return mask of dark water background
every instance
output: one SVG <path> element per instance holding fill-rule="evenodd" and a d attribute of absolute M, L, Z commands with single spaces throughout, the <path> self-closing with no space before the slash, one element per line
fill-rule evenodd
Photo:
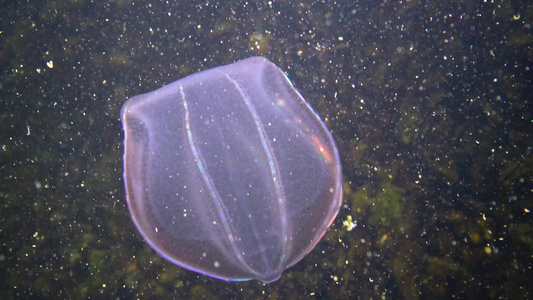
<path fill-rule="evenodd" d="M 520 1 L 252 1 L 131 2 L 122 0 L 98 3 L 75 1 L 3 2 L 0 17 L 0 298 L 67 298 L 294 299 L 298 298 L 347 299 L 451 299 L 528 299 L 533 291 L 533 163 L 532 150 L 533 6 Z M 195 72 L 255 55 L 264 55 L 285 70 L 296 87 L 324 119 L 335 139 L 343 162 L 345 197 L 343 208 L 325 237 L 307 257 L 284 273 L 280 280 L 266 286 L 257 281 L 236 283 L 217 280 L 179 268 L 159 257 L 142 239 L 128 215 L 122 177 L 122 132 L 119 116 L 121 105 L 128 97 L 147 92 Z"/>

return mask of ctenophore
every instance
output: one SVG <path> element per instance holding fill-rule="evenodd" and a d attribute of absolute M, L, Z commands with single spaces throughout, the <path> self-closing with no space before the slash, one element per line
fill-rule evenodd
<path fill-rule="evenodd" d="M 133 97 L 122 106 L 121 117 L 125 134 L 124 175 L 128 206 L 135 224 L 147 243 L 164 258 L 187 269 L 220 279 L 235 281 L 257 279 L 267 283 L 277 280 L 285 269 L 295 264 L 314 248 L 338 213 L 342 200 L 342 180 L 340 159 L 331 135 L 322 121 L 293 86 L 282 70 L 264 57 L 252 57 L 232 64 L 214 68 L 191 75 L 151 92 Z"/>

